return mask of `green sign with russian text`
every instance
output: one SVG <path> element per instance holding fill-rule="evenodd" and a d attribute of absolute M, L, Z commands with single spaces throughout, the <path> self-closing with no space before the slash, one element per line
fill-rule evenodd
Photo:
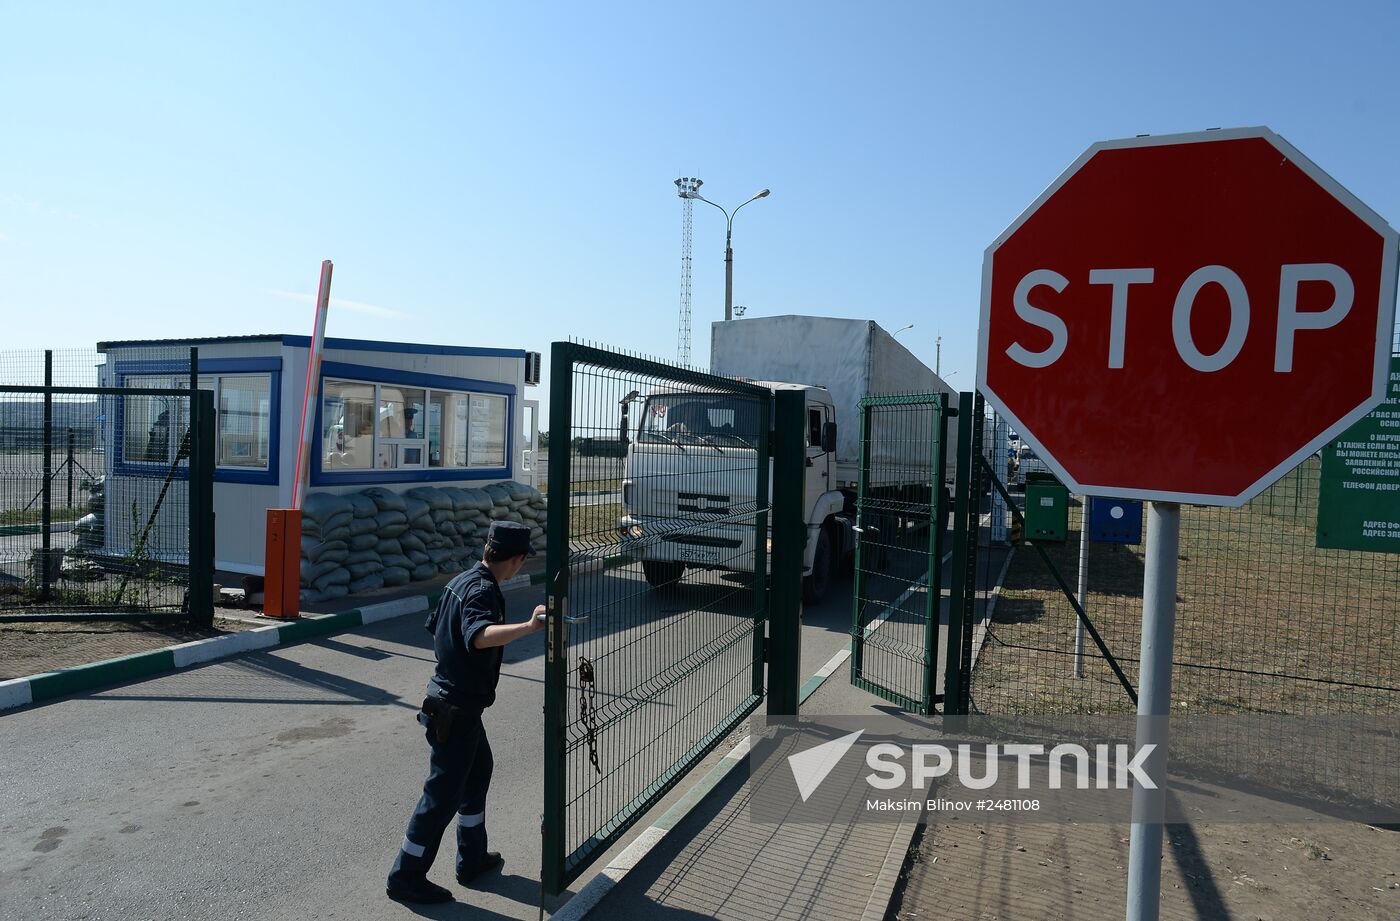
<path fill-rule="evenodd" d="M 1400 358 L 1392 358 L 1386 401 L 1322 450 L 1316 546 L 1324 548 L 1400 553 Z"/>

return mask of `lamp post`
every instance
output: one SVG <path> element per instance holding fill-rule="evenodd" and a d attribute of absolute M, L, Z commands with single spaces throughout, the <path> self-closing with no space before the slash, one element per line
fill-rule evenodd
<path fill-rule="evenodd" d="M 679 183 L 681 197 L 695 199 L 716 207 L 726 216 L 726 249 L 725 253 L 726 273 L 725 304 L 725 320 L 729 321 L 733 319 L 732 289 L 733 274 L 732 229 L 733 218 L 742 207 L 756 200 L 767 197 L 770 193 L 770 189 L 763 189 L 749 199 L 734 208 L 732 212 L 698 194 L 698 182 L 694 188 L 682 187 Z"/>
<path fill-rule="evenodd" d="M 892 334 L 892 338 L 897 338 L 899 334 L 903 332 L 913 328 L 915 324 L 911 323 L 903 327 L 896 331 Z"/>

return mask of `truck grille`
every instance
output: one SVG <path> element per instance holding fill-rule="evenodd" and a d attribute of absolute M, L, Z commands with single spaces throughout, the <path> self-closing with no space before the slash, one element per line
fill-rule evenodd
<path fill-rule="evenodd" d="M 731 496 L 722 495 L 677 492 L 677 511 L 722 516 L 730 514 Z"/>

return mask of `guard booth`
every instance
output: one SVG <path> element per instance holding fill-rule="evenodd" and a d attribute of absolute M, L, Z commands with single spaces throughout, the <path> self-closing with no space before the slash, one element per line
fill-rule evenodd
<path fill-rule="evenodd" d="M 532 482 L 537 445 L 538 405 L 526 389 L 539 383 L 539 354 L 517 349 L 327 338 L 312 406 L 310 490 L 343 493 L 380 485 L 400 492 L 420 485 L 477 487 L 514 479 Z M 216 569 L 233 573 L 263 575 L 267 510 L 291 505 L 310 340 L 307 336 L 271 334 L 209 338 L 99 342 L 101 386 L 189 388 L 191 379 L 190 348 L 197 348 L 197 388 L 212 392 L 216 411 L 214 494 Z M 105 421 L 107 497 L 104 543 L 117 547 L 131 531 L 129 486 L 176 459 L 188 421 L 183 416 L 185 402 L 122 401 Z M 180 529 L 186 523 L 173 514 L 157 526 Z"/>

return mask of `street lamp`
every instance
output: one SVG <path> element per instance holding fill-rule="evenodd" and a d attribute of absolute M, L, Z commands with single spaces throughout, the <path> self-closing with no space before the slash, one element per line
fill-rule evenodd
<path fill-rule="evenodd" d="M 897 338 L 898 335 L 903 332 L 913 328 L 914 324 L 911 323 L 903 327 L 896 331 L 892 334 L 892 338 Z"/>
<path fill-rule="evenodd" d="M 733 261 L 732 244 L 732 226 L 733 218 L 742 207 L 756 200 L 767 197 L 770 193 L 770 189 L 763 189 L 749 199 L 734 208 L 732 213 L 721 206 L 701 196 L 698 191 L 699 182 L 692 186 L 682 185 L 679 179 L 677 185 L 680 191 L 680 197 L 698 200 L 714 206 L 725 214 L 727 223 L 726 230 L 726 248 L 725 259 L 726 267 L 725 320 L 729 322 L 733 318 L 732 295 L 732 265 Z"/>

